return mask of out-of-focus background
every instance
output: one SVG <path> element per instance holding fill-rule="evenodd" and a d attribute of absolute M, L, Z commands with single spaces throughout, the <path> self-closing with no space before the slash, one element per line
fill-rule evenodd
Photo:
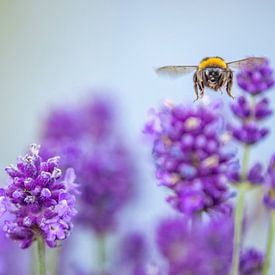
<path fill-rule="evenodd" d="M 51 106 L 80 101 L 91 91 L 109 93 L 119 110 L 121 132 L 134 152 L 139 173 L 139 184 L 142 200 L 135 207 L 135 219 L 130 225 L 125 221 L 125 226 L 144 228 L 145 223 L 149 231 L 156 220 L 171 209 L 164 202 L 165 191 L 156 187 L 153 167 L 150 155 L 150 145 L 146 146 L 142 134 L 142 130 L 148 109 L 159 106 L 166 98 L 176 102 L 192 102 L 195 96 L 193 90 L 192 75 L 173 80 L 157 76 L 154 71 L 157 66 L 176 64 L 197 64 L 204 57 L 218 55 L 229 61 L 250 56 L 267 56 L 273 65 L 275 60 L 273 27 L 275 23 L 275 4 L 272 0 L 260 1 L 252 0 L 236 1 L 200 0 L 188 1 L 184 0 L 172 1 L 79 1 L 65 0 L 55 1 L 13 0 L 0 0 L 0 122 L 1 126 L 0 149 L 0 163 L 1 171 L 8 164 L 15 161 L 16 156 L 26 148 L 27 144 L 34 142 L 38 139 L 41 121 Z M 255 149 L 251 157 L 266 162 L 274 148 L 275 133 L 272 132 L 265 142 Z M 263 227 L 250 239 L 262 248 L 266 228 Z M 226 96 L 207 91 L 209 97 L 222 98 L 226 105 L 231 99 Z M 85 246 L 78 249 L 82 251 L 84 261 L 87 254 Z M 274 117 L 266 123 L 274 128 Z M 3 183 L 7 178 L 2 171 L 0 178 Z M 274 107 L 275 96 L 269 93 Z"/>

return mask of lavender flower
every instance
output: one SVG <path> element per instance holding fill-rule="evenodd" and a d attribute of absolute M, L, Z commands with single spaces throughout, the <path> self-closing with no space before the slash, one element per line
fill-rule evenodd
<path fill-rule="evenodd" d="M 114 137 L 113 129 L 115 124 L 113 107 L 107 99 L 98 96 L 93 100 L 89 100 L 85 103 L 74 106 L 70 105 L 67 105 L 63 107 L 57 107 L 50 112 L 44 123 L 42 130 L 42 142 L 43 146 L 40 152 L 41 156 L 46 159 L 55 154 L 59 155 L 61 158 L 60 166 L 65 169 L 72 167 L 77 171 L 81 171 L 82 167 L 82 163 L 81 160 L 91 153 L 97 143 L 103 143 L 109 139 L 111 140 L 110 136 Z"/>
<path fill-rule="evenodd" d="M 240 126 L 234 125 L 229 125 L 228 127 L 234 138 L 242 144 L 251 145 L 255 144 L 264 139 L 269 132 L 269 129 L 261 126 L 260 122 L 272 115 L 272 111 L 269 106 L 269 100 L 266 98 L 257 98 L 264 92 L 268 90 L 273 86 L 274 82 L 272 74 L 272 70 L 269 66 L 267 59 L 265 62 L 252 65 L 247 67 L 243 67 L 239 74 L 237 76 L 239 86 L 250 95 L 251 99 L 245 96 L 240 96 L 235 102 L 231 104 L 231 109 L 236 118 L 238 118 L 240 122 Z"/>
<path fill-rule="evenodd" d="M 192 246 L 192 242 L 189 242 L 188 223 L 186 219 L 180 219 L 171 219 L 163 221 L 160 225 L 158 229 L 157 236 L 157 243 L 161 253 L 166 259 L 168 259 L 171 264 L 181 263 L 187 253 L 185 252 L 190 250 Z"/>
<path fill-rule="evenodd" d="M 130 233 L 129 233 L 123 238 L 121 246 L 122 250 L 122 254 L 121 256 L 123 261 L 128 263 L 130 262 L 137 263 L 141 263 L 145 261 L 146 259 L 147 249 L 147 245 L 146 240 L 144 235 L 139 232 L 132 232 Z"/>
<path fill-rule="evenodd" d="M 17 166 L 10 165 L 5 169 L 10 178 L 9 185 L 0 191 L 0 199 L 2 211 L 2 216 L 6 211 L 11 215 L 4 221 L 3 229 L 10 238 L 21 242 L 21 248 L 28 248 L 40 234 L 51 248 L 57 246 L 57 241 L 66 239 L 69 234 L 72 227 L 71 219 L 76 213 L 75 206 L 75 197 L 73 193 L 76 191 L 76 185 L 73 181 L 75 177 L 73 169 L 68 169 L 62 181 L 62 172 L 59 168 L 59 157 L 53 157 L 43 162 L 39 154 L 39 146 L 31 144 L 29 152 L 23 157 L 18 158 Z"/>
<path fill-rule="evenodd" d="M 113 269 L 112 267 L 113 274 L 138 275 L 149 275 L 146 270 L 148 262 L 148 246 L 147 241 L 142 233 L 138 232 L 128 232 L 122 239 L 120 243 L 119 248 L 120 253 L 118 254 L 118 258 L 114 265 Z"/>
<path fill-rule="evenodd" d="M 114 134 L 116 123 L 116 119 L 114 106 L 111 102 L 109 97 L 100 95 L 102 96 L 96 96 L 92 101 L 88 101 L 84 107 L 83 105 L 83 109 L 85 113 L 84 117 L 82 114 L 83 123 L 85 126 L 83 127 L 84 133 L 89 133 L 91 137 L 98 141 L 102 139 L 108 138 L 109 136 Z"/>
<path fill-rule="evenodd" d="M 264 169 L 262 164 L 258 162 L 253 165 L 250 168 L 247 173 L 247 174 L 243 180 L 254 186 L 263 184 L 265 181 Z M 241 177 L 241 173 L 240 169 L 237 169 L 229 173 L 229 179 L 231 183 L 236 184 L 240 184 L 242 181 Z"/>
<path fill-rule="evenodd" d="M 268 60 L 263 61 L 265 62 L 256 62 L 253 64 L 248 65 L 250 66 L 243 67 L 241 71 L 237 76 L 238 85 L 246 92 L 252 95 L 256 95 L 262 93 L 266 91 L 273 86 L 274 82 L 274 80 L 272 74 L 272 69 L 269 67 Z"/>
<path fill-rule="evenodd" d="M 254 123 L 253 122 L 245 124 L 238 128 L 236 127 L 231 127 L 229 128 L 232 132 L 233 137 L 240 142 L 248 145 L 252 145 L 260 141 L 264 138 L 266 137 L 269 132 L 269 131 L 267 128 L 263 127 L 264 128 L 260 128 Z"/>
<path fill-rule="evenodd" d="M 271 158 L 269 164 L 267 174 L 267 191 L 264 197 L 264 202 L 265 204 L 268 208 L 275 209 L 275 153 Z"/>
<path fill-rule="evenodd" d="M 133 172 L 132 161 L 129 153 L 122 144 L 108 144 L 107 141 L 104 145 L 97 144 L 97 148 L 94 148 L 89 155 L 82 159 L 81 175 L 80 179 L 82 195 L 79 204 L 79 211 L 78 220 L 84 225 L 93 229 L 98 233 L 102 234 L 111 230 L 115 227 L 118 213 L 132 195 L 133 187 Z"/>
<path fill-rule="evenodd" d="M 46 139 L 50 139 L 59 140 L 61 139 L 70 137 L 70 139 L 77 139 L 82 133 L 83 128 L 82 121 L 79 121 L 78 118 L 81 113 L 81 111 L 77 109 L 69 108 L 65 108 L 61 110 L 57 108 L 51 111 L 51 116 L 49 116 L 45 122 L 45 126 L 43 128 L 43 137 Z"/>
<path fill-rule="evenodd" d="M 153 149 L 157 172 L 156 173 L 160 184 L 165 186 L 172 190 L 175 194 L 168 198 L 168 201 L 181 212 L 188 214 L 192 214 L 216 210 L 223 211 L 228 210 L 228 206 L 227 202 L 230 195 L 227 188 L 228 174 L 234 170 L 237 164 L 234 158 L 234 153 L 230 147 L 225 145 L 225 141 L 231 138 L 223 131 L 221 118 L 218 108 L 214 109 L 214 105 L 206 107 L 202 106 L 197 107 L 171 106 L 164 107 L 160 112 L 153 112 L 153 118 L 147 124 L 144 131 L 153 137 L 154 144 Z"/>
<path fill-rule="evenodd" d="M 158 229 L 157 240 L 158 246 L 162 254 L 167 261 L 168 265 L 168 274 L 171 275 L 190 274 L 203 275 L 221 275 L 228 274 L 230 268 L 230 264 L 232 252 L 233 228 L 231 219 L 225 217 L 222 219 L 212 220 L 208 223 L 198 223 L 190 224 L 190 220 L 180 218 L 167 220 L 162 223 Z"/>
<path fill-rule="evenodd" d="M 115 123 L 115 115 L 113 106 L 107 97 L 97 96 L 92 100 L 88 99 L 85 103 L 74 106 L 67 105 L 62 108 L 58 107 L 52 110 L 45 121 L 42 131 L 43 132 L 42 136 L 43 140 L 58 140 L 62 139 L 74 141 L 85 138 L 97 140 L 108 137 L 113 132 Z"/>
<path fill-rule="evenodd" d="M 132 195 L 134 178 L 134 170 L 131 155 L 120 136 L 116 128 L 116 122 L 114 108 L 107 97 L 101 97 L 97 96 L 92 100 L 88 100 L 86 103 L 64 108 L 60 107 L 51 113 L 45 123 L 43 131 L 42 142 L 44 150 L 41 151 L 42 158 L 46 158 L 54 154 L 61 156 L 61 160 L 60 164 L 63 169 L 70 167 L 74 167 L 78 175 L 78 181 L 80 185 L 81 194 L 78 203 L 78 208 L 79 212 L 77 218 L 84 226 L 91 228 L 101 235 L 113 229 L 117 220 L 117 215 Z"/>
<path fill-rule="evenodd" d="M 249 165 L 249 158 L 251 147 L 264 139 L 269 134 L 269 128 L 262 126 L 262 121 L 272 115 L 272 111 L 269 106 L 269 100 L 262 97 L 263 93 L 268 90 L 273 86 L 274 82 L 272 74 L 272 70 L 269 66 L 268 61 L 261 59 L 262 61 L 251 64 L 246 64 L 241 70 L 237 76 L 239 87 L 245 92 L 244 96 L 240 96 L 235 102 L 231 104 L 231 109 L 234 115 L 239 121 L 238 125 L 229 124 L 228 128 L 235 140 L 243 146 L 243 155 L 241 171 L 235 171 L 229 176 L 232 183 L 238 184 L 238 197 L 235 209 L 235 222 L 234 245 L 234 249 L 232 265 L 232 274 L 238 274 L 240 254 L 242 225 L 243 219 L 245 195 L 249 186 L 262 184 L 265 182 L 265 178 L 263 174 L 263 166 L 258 162 L 248 169 Z"/>
<path fill-rule="evenodd" d="M 262 273 L 264 258 L 263 254 L 255 249 L 249 249 L 242 253 L 240 260 L 240 264 L 239 269 L 240 275 L 261 275 Z"/>

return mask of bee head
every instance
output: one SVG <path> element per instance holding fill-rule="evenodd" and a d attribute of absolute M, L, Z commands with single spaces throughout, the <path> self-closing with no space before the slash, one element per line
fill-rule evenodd
<path fill-rule="evenodd" d="M 209 83 L 216 83 L 220 78 L 221 74 L 221 70 L 218 68 L 210 68 L 206 70 L 205 75 L 206 73 L 206 78 Z"/>

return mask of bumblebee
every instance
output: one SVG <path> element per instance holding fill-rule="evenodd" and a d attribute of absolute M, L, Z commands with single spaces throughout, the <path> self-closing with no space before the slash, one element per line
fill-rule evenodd
<path fill-rule="evenodd" d="M 226 63 L 223 58 L 219 57 L 207 57 L 202 59 L 198 66 L 164 66 L 157 69 L 157 73 L 164 73 L 169 74 L 172 76 L 180 76 L 195 71 L 193 76 L 194 86 L 196 97 L 195 101 L 203 97 L 204 93 L 204 88 L 207 87 L 217 92 L 222 90 L 226 86 L 226 91 L 229 97 L 234 98 L 232 94 L 233 76 L 233 69 L 238 69 L 244 67 L 254 66 L 256 64 L 263 64 L 265 61 L 265 59 L 261 57 L 251 57 L 244 59 L 239 60 Z"/>

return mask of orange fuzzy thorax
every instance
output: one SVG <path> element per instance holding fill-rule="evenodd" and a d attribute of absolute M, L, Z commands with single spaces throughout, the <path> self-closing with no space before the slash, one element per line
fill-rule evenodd
<path fill-rule="evenodd" d="M 224 69 L 228 68 L 227 67 L 227 65 L 222 58 L 216 57 L 209 57 L 209 58 L 202 60 L 198 67 L 199 71 L 205 69 L 205 68 L 213 66 L 218 67 Z"/>

